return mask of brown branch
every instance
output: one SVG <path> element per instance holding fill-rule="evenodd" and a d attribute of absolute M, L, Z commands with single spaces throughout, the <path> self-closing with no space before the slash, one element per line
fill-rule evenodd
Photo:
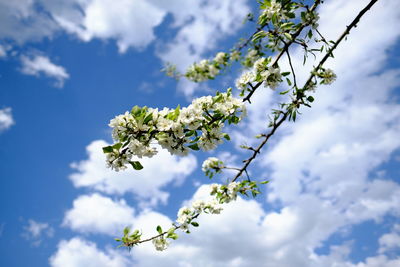
<path fill-rule="evenodd" d="M 285 44 L 281 51 L 278 54 L 274 60 L 271 65 L 272 66 L 276 65 L 280 59 L 283 55 L 283 54 L 287 52 L 290 46 L 294 43 L 295 43 L 296 38 L 300 35 L 304 28 L 308 26 L 310 24 L 304 23 L 291 35 L 292 39 L 285 43 Z M 243 97 L 243 102 L 244 102 L 248 101 L 250 104 L 250 100 L 252 96 L 257 89 L 259 87 L 260 87 L 263 82 L 258 82 L 257 84 L 252 87 L 252 89 L 248 95 L 244 98 Z M 312 7 L 309 10 L 309 12 L 313 12 L 321 2 L 321 0 L 316 0 Z"/>
<path fill-rule="evenodd" d="M 323 65 L 326 61 L 332 54 L 333 52 L 344 39 L 350 33 L 351 29 L 355 27 L 362 17 L 378 0 L 371 0 L 369 4 L 364 8 L 360 12 L 352 22 L 347 26 L 345 31 L 342 34 L 336 41 L 334 45 L 327 51 L 325 55 L 311 74 L 305 84 L 303 88 L 306 88 L 315 76 L 315 74 Z M 280 119 L 276 123 L 275 121 L 272 128 L 268 134 L 263 135 L 264 137 L 263 141 L 259 145 L 253 153 L 248 159 L 244 161 L 245 163 L 241 169 L 233 179 L 232 182 L 237 180 L 243 173 L 243 172 L 247 172 L 247 168 L 268 141 L 270 137 L 274 134 L 278 127 L 285 121 L 291 111 L 287 110 Z M 298 97 L 290 103 L 297 106 L 303 104 Z M 258 83 L 253 89 L 252 93 L 259 87 L 261 83 Z"/>
<path fill-rule="evenodd" d="M 232 182 L 236 181 L 243 173 L 247 173 L 247 168 L 260 152 L 261 150 L 271 137 L 282 124 L 286 120 L 290 113 L 291 112 L 287 110 L 286 112 L 280 113 L 284 115 L 278 120 L 275 120 L 272 128 L 268 134 L 264 134 L 262 135 L 264 138 L 257 148 L 255 148 L 252 155 L 248 159 L 244 161 L 245 163 L 242 168 L 238 171 L 237 175 L 233 178 Z M 349 34 L 351 29 L 354 28 L 361 18 L 378 0 L 371 0 L 371 2 L 363 9 L 346 29 L 331 48 L 330 48 L 314 70 L 317 70 L 322 67 L 322 66 L 343 39 Z M 162 233 L 146 239 L 141 240 L 132 244 L 124 244 L 127 246 L 131 246 L 142 243 L 150 241 L 165 235 L 169 232 L 166 231 Z M 290 103 L 297 106 L 304 104 L 301 99 L 296 99 Z M 309 84 L 315 75 L 313 72 L 305 84 L 304 89 Z M 279 59 L 285 51 L 281 51 L 277 58 Z M 174 225 L 174 231 L 182 227 Z M 199 213 L 192 217 L 193 219 L 197 218 L 200 214 Z M 319 0 L 315 3 L 320 2 Z M 288 45 L 286 49 L 289 47 Z M 255 89 L 259 86 L 259 84 Z"/>

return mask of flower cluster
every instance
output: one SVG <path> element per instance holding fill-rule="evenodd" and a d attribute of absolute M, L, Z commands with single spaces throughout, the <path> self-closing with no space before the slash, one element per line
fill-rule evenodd
<path fill-rule="evenodd" d="M 210 194 L 216 196 L 220 203 L 228 203 L 234 200 L 236 200 L 237 196 L 237 194 L 240 190 L 242 188 L 242 184 L 238 182 L 232 182 L 227 185 L 213 184 L 211 184 L 211 190 Z"/>
<path fill-rule="evenodd" d="M 260 58 L 259 52 L 257 50 L 253 49 L 249 49 L 245 57 L 243 63 L 242 61 L 243 66 L 247 67 L 249 68 L 253 66 L 256 61 L 256 60 Z"/>
<path fill-rule="evenodd" d="M 202 166 L 202 170 L 205 174 L 207 176 L 211 178 L 212 178 L 215 173 L 220 173 L 223 168 L 224 168 L 224 162 L 215 157 L 209 157 L 203 162 Z"/>
<path fill-rule="evenodd" d="M 302 22 L 310 25 L 313 29 L 317 29 L 319 25 L 318 23 L 319 19 L 319 14 L 315 11 L 311 12 L 304 12 L 301 14 Z"/>
<path fill-rule="evenodd" d="M 190 106 L 180 109 L 179 106 L 174 110 L 166 108 L 162 110 L 135 106 L 131 111 L 118 116 L 111 120 L 109 126 L 113 128 L 112 135 L 116 143 L 111 146 L 104 147 L 103 150 L 107 155 L 107 166 L 117 171 L 125 169 L 126 165 L 130 164 L 136 169 L 141 169 L 142 167 L 138 161 L 132 161 L 133 155 L 139 158 L 146 157 L 150 157 L 156 154 L 157 150 L 150 145 L 156 142 L 163 148 L 168 150 L 171 154 L 178 155 L 187 155 L 189 149 L 196 150 L 201 149 L 205 151 L 214 149 L 225 139 L 229 140 L 229 135 L 221 131 L 225 122 L 237 124 L 245 114 L 245 105 L 241 100 L 232 96 L 230 88 L 226 93 L 217 93 L 215 97 L 210 96 L 206 96 L 199 98 L 193 100 Z"/>
<path fill-rule="evenodd" d="M 278 2 L 275 0 L 270 0 L 272 1 L 266 0 L 268 1 L 264 1 L 264 3 L 261 7 L 262 10 L 261 14 L 258 19 L 258 23 L 261 25 L 265 25 L 275 18 L 278 19 L 285 19 L 287 18 L 286 11 L 282 6 L 280 2 Z"/>
<path fill-rule="evenodd" d="M 263 82 L 264 86 L 273 89 L 277 87 L 282 80 L 282 75 L 279 66 L 270 66 L 271 58 L 261 57 L 255 62 L 251 71 L 244 72 L 238 79 L 235 86 L 243 92 L 248 88 L 248 85 L 254 82 Z"/>
<path fill-rule="evenodd" d="M 160 236 L 160 237 L 153 239 L 152 242 L 155 247 L 156 250 L 158 251 L 162 251 L 167 249 L 169 245 L 169 242 L 163 237 L 165 236 Z"/>
<path fill-rule="evenodd" d="M 230 55 L 230 60 L 232 61 L 236 61 L 240 60 L 241 55 L 240 51 L 236 50 L 235 50 L 231 52 Z"/>
<path fill-rule="evenodd" d="M 216 200 L 212 200 L 208 202 L 201 200 L 197 200 L 192 203 L 192 207 L 187 207 L 185 206 L 181 208 L 178 212 L 178 217 L 176 221 L 179 223 L 180 227 L 184 232 L 189 233 L 189 226 L 191 225 L 196 227 L 199 225 L 198 223 L 193 221 L 198 216 L 202 213 L 218 214 L 222 211 L 222 207 L 220 207 L 220 205 Z"/>
<path fill-rule="evenodd" d="M 317 73 L 317 76 L 322 79 L 321 82 L 321 84 L 325 84 L 327 85 L 331 84 L 336 80 L 337 76 L 333 71 L 334 70 L 328 69 L 324 69 Z"/>
<path fill-rule="evenodd" d="M 200 82 L 215 78 L 219 74 L 221 69 L 228 64 L 230 56 L 228 53 L 220 52 L 216 54 L 213 60 L 205 60 L 207 59 L 202 60 L 198 63 L 195 63 L 189 67 L 186 73 L 185 72 L 185 77 L 194 82 Z"/>
<path fill-rule="evenodd" d="M 260 184 L 265 184 L 269 181 L 258 182 L 247 180 L 239 182 L 234 181 L 226 185 L 216 184 L 211 184 L 210 186 L 211 190 L 210 194 L 215 196 L 219 203 L 228 203 L 237 199 L 238 192 L 243 195 L 248 196 L 248 192 L 254 197 L 260 193 L 258 186 Z"/>

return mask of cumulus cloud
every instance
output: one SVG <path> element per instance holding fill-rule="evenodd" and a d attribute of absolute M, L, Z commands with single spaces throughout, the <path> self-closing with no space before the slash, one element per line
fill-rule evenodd
<path fill-rule="evenodd" d="M 56 81 L 55 85 L 58 87 L 63 87 L 64 81 L 70 77 L 64 67 L 57 65 L 50 61 L 48 57 L 41 55 L 37 55 L 30 57 L 24 55 L 20 57 L 22 67 L 21 72 L 28 75 L 37 76 L 44 75 L 50 78 L 54 78 Z"/>
<path fill-rule="evenodd" d="M 393 226 L 393 228 L 392 232 L 382 235 L 379 239 L 379 244 L 380 246 L 379 251 L 381 253 L 395 251 L 396 249 L 399 250 L 400 248 L 400 224 L 397 224 Z"/>
<path fill-rule="evenodd" d="M 94 267 L 103 266 L 116 267 L 129 266 L 127 260 L 122 256 L 111 249 L 108 249 L 105 251 L 98 249 L 96 244 L 78 237 L 75 237 L 69 240 L 63 240 L 59 243 L 57 252 L 49 259 L 50 266 L 55 267 L 78 267 L 82 266 L 89 267 Z"/>
<path fill-rule="evenodd" d="M 77 171 L 69 176 L 75 187 L 87 187 L 102 192 L 113 194 L 123 194 L 129 192 L 134 193 L 139 200 L 148 202 L 151 204 L 155 204 L 160 201 L 164 203 L 167 201 L 169 194 L 161 189 L 165 186 L 172 183 L 179 184 L 190 174 L 193 172 L 197 164 L 196 158 L 192 155 L 185 157 L 172 156 L 165 150 L 159 148 L 159 153 L 152 158 L 148 158 L 140 159 L 144 169 L 137 171 L 130 169 L 124 171 L 116 172 L 105 167 L 105 156 L 102 151 L 102 147 L 109 145 L 105 141 L 97 140 L 87 146 L 88 159 L 78 162 L 72 164 L 72 167 Z"/>
<path fill-rule="evenodd" d="M 149 243 L 132 250 L 132 260 L 139 266 L 281 266 L 330 266 L 361 267 L 396 266 L 400 264 L 400 257 L 388 254 L 393 249 L 397 249 L 398 230 L 382 235 L 377 241 L 380 245 L 375 254 L 355 263 L 348 258 L 352 251 L 352 242 L 347 242 L 331 247 L 328 241 L 333 234 L 350 229 L 360 223 L 373 220 L 380 224 L 388 214 L 397 218 L 400 214 L 400 185 L 384 175 L 375 175 L 375 171 L 391 158 L 393 152 L 399 149 L 400 117 L 400 105 L 393 100 L 393 92 L 400 84 L 400 71 L 385 69 L 387 51 L 399 37 L 400 31 L 394 26 L 400 23 L 395 0 L 385 0 L 378 3 L 359 25 L 335 54 L 335 61 L 328 64 L 338 73 L 338 81 L 330 87 L 321 87 L 315 95 L 316 101 L 311 110 L 302 110 L 303 115 L 299 121 L 284 128 L 264 156 L 259 159 L 258 165 L 271 180 L 267 187 L 267 201 L 270 206 L 267 210 L 258 201 L 241 199 L 227 206 L 221 215 L 206 215 L 199 217 L 200 227 L 188 235 L 183 234 L 163 253 L 156 252 Z M 321 10 L 321 31 L 333 39 L 357 13 L 366 1 L 339 1 L 325 2 Z M 276 97 L 269 90 L 260 90 L 255 97 L 255 101 L 250 107 L 250 122 L 244 126 L 246 135 L 236 133 L 241 141 L 252 142 L 249 138 L 249 133 L 258 134 L 260 130 L 265 129 L 265 115 L 251 116 L 271 109 Z M 145 226 L 154 231 L 153 224 L 158 220 L 168 225 L 170 219 L 159 213 L 149 212 L 150 216 L 140 216 L 140 221 L 135 218 L 135 227 Z M 207 196 L 206 187 L 200 187 L 191 200 Z M 329 254 L 319 255 L 317 249 L 325 245 L 329 245 Z M 298 78 L 304 80 L 308 74 L 299 70 Z M 392 27 L 382 33 L 380 25 Z M 293 60 L 299 60 L 299 55 L 293 51 Z"/>
<path fill-rule="evenodd" d="M 12 109 L 9 107 L 5 107 L 7 108 L 0 109 L 0 132 L 4 131 L 8 129 L 13 125 L 15 124 L 12 114 Z"/>
<path fill-rule="evenodd" d="M 365 221 L 374 220 L 379 223 L 388 214 L 399 217 L 400 213 L 400 184 L 388 179 L 395 177 L 380 177 L 374 173 L 384 163 L 391 159 L 392 154 L 400 148 L 400 143 L 397 137 L 400 133 L 399 121 L 400 105 L 393 100 L 394 91 L 400 84 L 400 69 L 385 69 L 388 48 L 394 44 L 400 35 L 400 31 L 392 26 L 388 32 L 382 32 L 377 25 L 394 25 L 400 22 L 395 8 L 397 1 L 380 1 L 351 34 L 347 42 L 342 44 L 336 52 L 335 57 L 327 66 L 333 68 L 338 75 L 338 80 L 331 86 L 318 88 L 315 97 L 316 101 L 311 109 L 303 109 L 301 118 L 295 124 L 287 125 L 280 130 L 281 138 L 275 137 L 265 156 L 259 159 L 258 165 L 269 170 L 265 175 L 272 178 L 268 187 L 267 199 L 278 210 L 266 216 L 266 230 L 270 232 L 268 240 L 273 244 L 272 248 L 281 247 L 277 254 L 283 258 L 270 266 L 310 266 L 309 259 L 314 253 L 309 253 L 322 244 L 334 233 Z M 334 39 L 365 4 L 365 1 L 335 1 L 325 3 L 321 8 L 321 32 Z M 273 93 L 263 90 L 255 95 L 254 104 L 250 106 L 250 121 L 245 126 L 246 136 L 236 131 L 239 142 L 254 142 L 247 137 L 250 130 L 254 135 L 266 129 L 264 110 L 269 111 L 277 99 Z M 325 263 L 322 256 L 315 257 L 318 266 L 389 266 L 397 264 L 399 259 L 391 259 L 384 255 L 369 258 L 364 262 L 354 265 L 345 257 L 335 260 L 334 254 L 327 256 Z M 307 71 L 298 70 L 298 79 L 304 81 L 307 77 Z M 292 56 L 293 60 L 301 63 L 302 58 L 295 49 Z M 329 16 L 335 11 L 336 17 Z M 390 241 L 395 237 L 391 234 Z"/>
<path fill-rule="evenodd" d="M 126 226 L 132 224 L 134 217 L 134 212 L 133 208 L 129 207 L 124 200 L 114 201 L 110 198 L 109 198 L 96 193 L 91 195 L 83 195 L 74 200 L 73 204 L 73 208 L 67 211 L 64 218 L 63 225 L 79 232 L 90 233 L 101 233 L 111 235 L 116 235 Z"/>
<path fill-rule="evenodd" d="M 260 203 L 254 200 L 245 200 L 239 197 L 237 201 L 224 206 L 224 210 L 219 215 L 203 214 L 196 220 L 200 223 L 200 227 L 193 229 L 189 235 L 179 231 L 180 236 L 178 240 L 172 242 L 170 246 L 166 251 L 160 252 L 156 251 L 151 243 L 145 243 L 134 248 L 128 256 L 123 250 L 114 250 L 96 251 L 106 263 L 109 258 L 120 258 L 125 266 L 188 266 L 195 267 L 208 266 L 212 267 L 251 266 L 284 266 L 334 266 L 355 267 L 396 266 L 400 258 L 387 256 L 381 248 L 394 247 L 385 233 L 379 240 L 380 246 L 376 256 L 372 256 L 358 263 L 353 263 L 348 259 L 352 249 L 352 242 L 345 242 L 341 245 L 331 246 L 327 255 L 318 255 L 315 250 L 327 236 L 326 229 L 334 229 L 347 223 L 345 213 L 331 214 L 329 203 L 321 203 L 311 197 L 300 199 L 301 205 L 283 208 L 280 212 L 266 211 Z M 142 238 L 150 237 L 155 232 L 155 227 L 159 224 L 165 229 L 170 226 L 171 220 L 163 214 L 148 210 L 135 217 L 132 224 L 133 229 L 139 229 L 146 235 Z M 190 200 L 184 201 L 186 205 L 195 200 L 209 198 L 209 186 L 201 186 Z M 62 241 L 57 252 L 51 258 L 51 262 L 60 255 L 69 251 L 66 247 L 67 241 Z M 72 258 L 80 258 L 82 254 L 78 249 L 67 254 Z M 59 259 L 59 265 L 68 263 L 68 258 Z"/>
<path fill-rule="evenodd" d="M 28 219 L 28 225 L 24 226 L 22 236 L 27 240 L 31 242 L 33 246 L 37 246 L 36 247 L 40 245 L 44 236 L 47 237 L 53 237 L 54 233 L 54 228 L 49 225 L 48 223 L 44 223 L 38 222 L 32 219 Z"/>
<path fill-rule="evenodd" d="M 130 48 L 141 50 L 155 41 L 157 45 L 157 55 L 164 61 L 175 63 L 182 70 L 194 61 L 198 60 L 213 48 L 224 38 L 235 33 L 242 25 L 242 21 L 250 9 L 246 0 L 233 1 L 229 0 L 214 1 L 210 0 L 172 0 L 167 2 L 158 0 L 143 1 L 137 0 L 124 0 L 120 1 L 104 0 L 91 0 L 87 1 L 79 0 L 70 1 L 54 0 L 34 0 L 12 1 L 0 0 L 0 22 L 2 26 L 0 30 L 0 39 L 12 40 L 21 45 L 28 42 L 41 40 L 46 37 L 51 38 L 58 32 L 65 32 L 76 37 L 80 40 L 87 42 L 94 39 L 109 40 L 115 40 L 120 53 L 124 53 Z M 162 40 L 156 41 L 155 29 L 167 20 L 169 14 L 172 18 L 171 30 L 176 31 L 175 35 Z M 181 82 L 178 89 L 187 95 L 191 95 L 199 87 L 191 83 Z M 62 81 L 69 77 L 60 76 Z"/>
<path fill-rule="evenodd" d="M 0 39 L 12 40 L 19 44 L 22 44 L 28 41 L 38 41 L 45 37 L 51 37 L 59 27 L 55 21 L 51 17 L 48 13 L 44 12 L 43 7 L 39 1 L 29 0 L 10 1 L 6 0 L 0 0 L 0 23 L 2 26 L 0 29 Z"/>
<path fill-rule="evenodd" d="M 105 39 L 115 39 L 117 43 L 120 52 L 125 52 L 129 47 L 133 47 L 141 49 L 145 47 L 155 39 L 154 28 L 159 25 L 163 20 L 167 12 L 148 1 L 128 0 L 119 1 L 105 0 L 94 0 L 92 1 L 77 1 L 80 7 L 83 12 L 81 17 L 77 20 L 77 16 L 66 16 L 63 10 L 58 10 L 54 17 L 59 24 L 69 32 L 75 34 L 84 41 L 88 41 L 94 38 Z"/>
<path fill-rule="evenodd" d="M 264 210 L 260 203 L 254 200 L 245 200 L 240 198 L 235 202 L 226 206 L 220 215 L 201 215 L 198 220 L 201 226 L 192 231 L 190 235 L 181 233 L 179 239 L 171 244 L 168 250 L 160 253 L 149 247 L 139 246 L 132 251 L 134 259 L 138 261 L 137 266 L 156 266 L 162 262 L 164 266 L 248 266 L 283 266 L 376 266 L 371 263 L 376 261 L 387 264 L 398 262 L 399 259 L 392 259 L 382 253 L 356 265 L 349 260 L 348 256 L 351 251 L 351 243 L 346 243 L 338 247 L 332 246 L 328 255 L 321 256 L 314 252 L 328 236 L 330 231 L 336 231 L 340 225 L 347 225 L 345 213 L 333 213 L 329 210 L 334 207 L 327 202 L 321 203 L 315 198 L 308 196 L 298 201 L 302 203 L 296 206 L 286 207 L 278 212 Z M 207 186 L 201 186 L 189 202 L 198 199 L 207 198 L 209 190 Z"/>
<path fill-rule="evenodd" d="M 89 41 L 95 38 L 116 40 L 120 52 L 124 52 L 131 47 L 141 49 L 155 40 L 154 30 L 165 20 L 167 14 L 171 14 L 173 18 L 173 27 L 180 29 L 173 43 L 169 45 L 167 58 L 171 58 L 177 51 L 184 52 L 186 56 L 197 55 L 213 47 L 218 39 L 225 35 L 234 33 L 249 10 L 246 4 L 247 0 L 233 1 L 225 0 L 216 2 L 208 0 L 199 1 L 193 0 L 188 1 L 176 0 L 166 2 L 158 0 L 142 1 L 137 0 L 131 1 L 92 0 L 88 1 L 76 0 L 67 2 L 60 0 L 40 0 L 8 1 L 0 0 L 1 9 L 0 20 L 3 26 L 0 32 L 0 38 L 11 39 L 21 43 L 28 41 L 37 40 L 47 36 L 51 37 L 55 32 L 63 30 L 76 36 L 83 41 Z M 185 58 L 181 52 L 178 58 Z M 26 21 L 30 22 L 29 27 L 26 27 Z"/>
<path fill-rule="evenodd" d="M 7 56 L 7 51 L 6 47 L 5 47 L 1 45 L 0 46 L 0 58 L 3 58 Z"/>

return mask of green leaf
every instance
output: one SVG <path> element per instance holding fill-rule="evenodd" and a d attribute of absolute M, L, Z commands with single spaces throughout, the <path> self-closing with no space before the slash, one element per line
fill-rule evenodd
<path fill-rule="evenodd" d="M 287 13 L 286 16 L 291 19 L 294 19 L 296 15 L 294 13 L 290 12 L 291 13 Z"/>
<path fill-rule="evenodd" d="M 141 108 L 138 106 L 136 105 L 132 108 L 131 113 L 131 114 L 135 116 L 135 117 L 141 113 Z"/>
<path fill-rule="evenodd" d="M 197 143 L 187 146 L 193 150 L 197 151 L 200 150 L 200 149 Z"/>
<path fill-rule="evenodd" d="M 310 39 L 311 39 L 313 35 L 311 28 L 308 33 L 309 40 Z"/>
<path fill-rule="evenodd" d="M 156 229 L 159 234 L 163 234 L 161 233 L 163 232 L 161 227 L 159 224 Z"/>
<path fill-rule="evenodd" d="M 308 96 L 307 99 L 309 102 L 313 102 L 314 101 L 314 97 L 310 96 Z"/>
<path fill-rule="evenodd" d="M 171 234 L 167 237 L 172 239 L 175 240 L 178 238 L 178 234 L 175 233 Z"/>
<path fill-rule="evenodd" d="M 284 33 L 285 37 L 289 40 L 292 40 L 292 35 L 286 32 Z"/>
<path fill-rule="evenodd" d="M 191 222 L 191 225 L 195 226 L 193 227 L 198 227 L 200 225 L 196 222 Z"/>
<path fill-rule="evenodd" d="M 288 76 L 291 72 L 282 72 L 281 75 L 284 76 Z"/>
<path fill-rule="evenodd" d="M 123 144 L 121 143 L 117 143 L 113 145 L 112 148 L 118 150 L 122 147 Z"/>
<path fill-rule="evenodd" d="M 146 124 L 153 119 L 153 114 L 151 113 L 147 115 L 144 120 L 144 124 Z"/>
<path fill-rule="evenodd" d="M 230 139 L 231 141 L 229 134 L 225 133 L 224 136 L 225 139 L 229 141 Z"/>
<path fill-rule="evenodd" d="M 279 93 L 281 94 L 279 95 L 284 95 L 288 93 L 290 90 L 291 89 L 287 90 Z"/>
<path fill-rule="evenodd" d="M 129 227 L 125 227 L 123 231 L 124 235 L 125 236 L 129 234 L 130 228 Z"/>
<path fill-rule="evenodd" d="M 102 148 L 104 154 L 105 153 L 111 153 L 113 151 L 113 147 L 111 146 L 107 146 Z"/>
<path fill-rule="evenodd" d="M 129 161 L 129 162 L 135 170 L 139 170 L 143 169 L 143 167 L 139 161 Z"/>
<path fill-rule="evenodd" d="M 261 184 L 268 184 L 269 183 L 268 179 L 267 181 L 263 181 L 259 183 Z"/>

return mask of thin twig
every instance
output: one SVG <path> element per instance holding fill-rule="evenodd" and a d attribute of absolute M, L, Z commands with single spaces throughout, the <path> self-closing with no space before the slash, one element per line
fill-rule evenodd
<path fill-rule="evenodd" d="M 286 51 L 286 52 L 288 59 L 289 63 L 292 73 L 294 81 L 294 87 L 297 88 L 297 83 L 296 76 L 293 65 L 292 64 L 291 58 L 289 50 Z"/>
<path fill-rule="evenodd" d="M 282 117 L 278 120 L 274 122 L 272 129 L 270 130 L 268 134 L 261 134 L 264 138 L 257 148 L 254 150 L 252 155 L 246 160 L 244 160 L 245 163 L 242 168 L 238 170 L 238 174 L 233 178 L 232 182 L 236 181 L 244 172 L 248 176 L 247 168 L 260 152 L 263 147 L 287 118 L 289 115 L 289 111 L 285 112 L 281 113 Z M 351 29 L 356 26 L 360 19 L 378 0 L 372 0 L 357 16 L 338 39 L 332 47 L 330 48 L 314 70 L 317 70 L 322 67 L 322 66 L 343 39 L 349 34 Z M 127 245 L 134 245 L 150 241 L 165 235 L 169 232 L 166 231 L 154 236 L 146 239 L 141 240 L 132 244 L 124 244 Z M 314 71 L 305 84 L 303 88 L 307 87 L 308 83 L 310 83 L 315 76 Z M 291 104 L 298 105 L 305 104 L 299 99 L 294 99 Z M 174 225 L 174 231 L 182 227 Z M 197 218 L 200 214 L 199 213 L 192 217 L 193 219 Z M 283 55 L 282 51 L 280 55 Z"/>
<path fill-rule="evenodd" d="M 306 88 L 315 76 L 315 74 L 323 65 L 326 61 L 332 54 L 333 52 L 338 46 L 345 38 L 350 32 L 352 28 L 356 27 L 357 24 L 361 18 L 378 0 L 371 0 L 367 6 L 363 8 L 353 21 L 346 27 L 346 29 L 331 48 L 327 51 L 325 55 L 311 74 L 305 84 L 303 88 Z M 232 181 L 236 181 L 243 173 L 247 171 L 247 168 L 268 141 L 270 137 L 274 134 L 277 129 L 287 118 L 289 114 L 289 111 L 286 111 L 281 118 L 276 122 L 274 124 L 272 128 L 267 135 L 265 134 L 264 138 L 257 148 L 253 153 L 248 159 L 244 161 L 245 163 L 241 169 L 237 174 Z M 292 101 L 291 104 L 298 105 L 304 104 L 297 98 Z M 260 86 L 261 82 L 255 86 L 252 92 L 254 92 L 256 88 Z"/>
<path fill-rule="evenodd" d="M 276 65 L 282 56 L 286 52 L 303 30 L 304 28 L 308 26 L 307 22 L 303 24 L 298 28 L 296 32 L 295 32 L 291 35 L 292 39 L 285 43 L 285 44 L 281 51 L 278 54 L 274 60 L 271 65 L 272 66 Z M 244 98 L 243 97 L 243 102 L 249 101 L 250 103 L 250 99 L 259 86 L 260 87 L 263 82 L 258 82 L 257 84 L 253 86 L 252 91 L 250 91 L 248 95 Z M 321 0 L 316 0 L 312 7 L 310 8 L 309 12 L 313 12 L 321 2 Z"/>

